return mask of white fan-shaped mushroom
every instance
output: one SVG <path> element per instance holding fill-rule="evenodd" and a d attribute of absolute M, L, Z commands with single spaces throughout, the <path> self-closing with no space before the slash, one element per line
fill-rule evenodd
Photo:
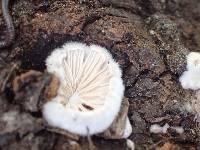
<path fill-rule="evenodd" d="M 195 90 L 200 89 L 200 53 L 194 52 L 190 52 L 192 53 L 188 54 L 187 59 L 187 69 L 181 76 L 179 80 L 180 81 L 183 88 L 186 89 L 191 89 Z"/>
<path fill-rule="evenodd" d="M 62 48 L 55 49 L 46 61 L 47 71 L 56 75 L 60 80 L 60 86 L 57 93 L 57 96 L 50 101 L 45 104 L 43 108 L 43 115 L 46 120 L 50 125 L 64 129 L 70 132 L 82 135 L 92 134 L 99 133 L 103 131 L 109 127 L 117 115 L 118 114 L 123 96 L 124 89 L 123 82 L 121 78 L 121 71 L 117 63 L 113 59 L 106 49 L 96 45 L 92 45 L 88 46 L 84 44 L 73 42 L 65 44 Z"/>

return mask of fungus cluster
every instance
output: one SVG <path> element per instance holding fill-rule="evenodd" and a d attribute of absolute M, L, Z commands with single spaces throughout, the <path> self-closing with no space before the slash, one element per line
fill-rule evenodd
<path fill-rule="evenodd" d="M 181 134 L 183 134 L 184 130 L 182 127 L 178 126 L 172 127 L 174 126 L 169 126 L 169 124 L 167 123 L 163 126 L 158 125 L 160 124 L 154 124 L 150 126 L 150 132 L 156 134 L 160 133 L 165 134 L 167 133 L 168 129 L 174 129 L 172 130 L 176 131 L 176 133 Z"/>
<path fill-rule="evenodd" d="M 122 75 L 121 70 L 119 66 L 114 60 L 111 55 L 106 49 L 96 45 L 92 45 L 88 46 L 85 44 L 74 42 L 67 43 L 61 48 L 59 48 L 53 51 L 46 61 L 47 71 L 57 76 L 60 81 L 60 84 L 57 92 L 57 96 L 50 101 L 44 104 L 43 111 L 43 115 L 45 119 L 50 125 L 69 131 L 69 132 L 81 135 L 89 135 L 98 133 L 102 132 L 108 128 L 116 117 L 120 109 L 121 103 L 123 98 L 124 88 L 123 82 L 121 77 Z M 130 130 L 130 124 L 128 119 L 125 131 Z"/>
<path fill-rule="evenodd" d="M 181 84 L 184 89 L 189 89 L 196 90 L 200 89 L 200 53 L 196 52 L 190 52 L 192 53 L 188 54 L 187 59 L 187 69 L 181 76 L 179 80 L 180 80 Z"/>
<path fill-rule="evenodd" d="M 199 122 L 200 110 L 200 76 L 200 53 L 196 52 L 191 52 L 187 57 L 187 69 L 181 76 L 179 80 L 180 80 L 181 84 L 184 89 L 190 89 L 195 90 L 195 97 L 190 100 L 190 103 L 187 103 L 185 106 L 188 111 L 191 112 L 197 113 L 196 116 L 197 121 Z"/>

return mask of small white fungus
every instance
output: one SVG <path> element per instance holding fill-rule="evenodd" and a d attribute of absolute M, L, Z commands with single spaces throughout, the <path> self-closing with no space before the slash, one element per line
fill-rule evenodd
<path fill-rule="evenodd" d="M 194 112 L 194 109 L 192 105 L 188 102 L 184 103 L 185 112 L 186 111 L 191 113 Z"/>
<path fill-rule="evenodd" d="M 162 127 L 161 126 L 157 124 L 154 124 L 150 126 L 150 132 L 153 133 L 157 133 L 155 134 L 159 133 L 162 133 Z"/>
<path fill-rule="evenodd" d="M 156 134 L 161 133 L 165 133 L 163 134 L 167 133 L 167 131 L 169 127 L 170 126 L 166 123 L 162 128 L 160 125 L 156 124 L 151 125 L 150 130 L 151 133 L 155 133 Z"/>
<path fill-rule="evenodd" d="M 181 127 L 175 126 L 177 127 L 169 126 L 169 125 L 167 122 L 162 128 L 160 125 L 156 124 L 151 125 L 150 130 L 151 133 L 155 133 L 156 134 L 161 133 L 166 134 L 168 129 L 170 128 L 175 130 L 177 133 L 182 134 L 184 131 L 183 127 Z"/>
<path fill-rule="evenodd" d="M 121 76 L 121 71 L 118 64 L 114 60 L 111 55 L 106 49 L 96 45 L 92 45 L 88 46 L 85 44 L 74 42 L 70 42 L 72 43 L 67 43 L 61 48 L 54 50 L 51 55 L 47 58 L 46 63 L 48 73 L 52 73 L 58 77 L 60 81 L 60 85 L 57 94 L 57 96 L 50 101 L 45 104 L 43 108 L 43 115 L 46 120 L 50 125 L 67 130 L 67 131 L 81 135 L 95 134 L 102 132 L 108 128 L 111 124 L 117 115 L 119 111 L 123 96 L 124 91 L 124 87 L 123 82 Z"/>
<path fill-rule="evenodd" d="M 183 127 L 171 127 L 171 129 L 174 129 L 177 133 L 182 134 L 184 133 L 184 131 Z"/>
<path fill-rule="evenodd" d="M 188 54 L 187 59 L 187 70 L 183 73 L 179 79 L 179 81 L 180 81 L 183 88 L 185 89 L 189 89 L 196 90 L 200 89 L 200 53 L 194 52 L 190 52 L 192 53 Z"/>
<path fill-rule="evenodd" d="M 135 149 L 135 145 L 133 141 L 129 139 L 126 140 L 127 146 L 130 150 L 134 150 Z"/>
<path fill-rule="evenodd" d="M 132 131 L 132 126 L 131 126 L 129 118 L 127 116 L 125 128 L 122 138 L 127 138 L 131 135 Z"/>
<path fill-rule="evenodd" d="M 162 128 L 162 133 L 167 133 L 168 128 L 170 127 L 168 123 L 166 123 Z"/>
<path fill-rule="evenodd" d="M 196 90 L 198 91 L 195 91 L 195 97 L 194 97 L 191 99 L 189 104 L 191 108 L 190 111 L 190 112 L 195 114 L 195 118 L 193 119 L 197 122 L 200 122 L 200 90 Z"/>

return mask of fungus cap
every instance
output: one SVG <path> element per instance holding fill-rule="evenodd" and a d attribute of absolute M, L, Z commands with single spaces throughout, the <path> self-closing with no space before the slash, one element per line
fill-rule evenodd
<path fill-rule="evenodd" d="M 121 71 L 118 64 L 114 60 L 110 54 L 106 49 L 96 45 L 92 45 L 88 46 L 85 44 L 74 42 L 67 43 L 61 48 L 54 50 L 50 56 L 46 59 L 47 72 L 55 74 L 59 78 L 60 82 L 59 88 L 57 92 L 57 96 L 50 101 L 45 104 L 43 108 L 43 115 L 46 120 L 50 125 L 67 130 L 67 131 L 81 135 L 94 134 L 102 132 L 108 128 L 111 124 L 117 115 L 120 109 L 121 102 L 123 97 L 124 89 L 123 82 L 121 76 Z"/>
<path fill-rule="evenodd" d="M 200 53 L 194 52 L 190 52 L 192 53 L 188 54 L 187 59 L 187 70 L 184 72 L 183 73 L 179 79 L 179 81 L 180 81 L 183 88 L 186 89 L 190 89 L 195 90 L 200 89 Z"/>
<path fill-rule="evenodd" d="M 196 70 L 187 70 L 189 71 L 185 71 L 181 76 L 179 79 L 180 83 L 181 81 L 181 86 L 185 89 L 189 89 L 196 90 L 200 89 L 200 71 Z"/>
<path fill-rule="evenodd" d="M 192 52 L 188 54 L 187 57 L 187 70 L 200 70 L 200 53 L 196 52 Z"/>

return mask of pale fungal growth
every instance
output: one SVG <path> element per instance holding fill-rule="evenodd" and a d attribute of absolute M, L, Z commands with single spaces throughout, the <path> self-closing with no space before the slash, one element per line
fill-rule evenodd
<path fill-rule="evenodd" d="M 150 126 L 150 132 L 153 133 L 162 133 L 162 127 L 161 126 L 157 124 L 154 124 Z"/>
<path fill-rule="evenodd" d="M 111 124 L 117 115 L 119 111 L 123 96 L 124 91 L 124 87 L 123 82 L 121 76 L 121 71 L 118 64 L 114 60 L 111 55 L 106 49 L 96 45 L 92 45 L 88 46 L 82 43 L 70 42 L 72 43 L 67 43 L 61 48 L 54 50 L 50 56 L 46 60 L 47 71 L 55 75 L 59 78 L 60 82 L 59 88 L 57 92 L 57 96 L 50 101 L 45 104 L 43 108 L 43 115 L 47 122 L 51 125 L 68 131 L 74 133 L 81 135 L 94 134 L 102 132 L 108 128 Z"/>
<path fill-rule="evenodd" d="M 135 145 L 133 141 L 129 139 L 126 140 L 127 147 L 131 150 L 135 150 Z"/>
<path fill-rule="evenodd" d="M 184 131 L 183 127 L 171 127 L 171 129 L 173 129 L 179 134 L 183 134 L 184 132 Z"/>
<path fill-rule="evenodd" d="M 184 102 L 184 107 L 185 111 L 190 113 L 194 112 L 194 108 L 192 107 L 191 103 L 187 102 L 185 104 Z M 194 101 L 192 100 L 191 100 L 192 102 Z"/>
<path fill-rule="evenodd" d="M 151 133 L 158 134 L 159 133 L 166 134 L 169 128 L 175 130 L 178 134 L 182 134 L 184 131 L 183 127 L 181 127 L 175 126 L 177 127 L 169 126 L 169 125 L 167 122 L 163 127 L 157 124 L 155 124 L 151 125 L 150 130 Z"/>
<path fill-rule="evenodd" d="M 200 53 L 196 52 L 192 52 L 188 54 L 187 57 L 187 70 L 200 70 Z"/>
<path fill-rule="evenodd" d="M 124 131 L 122 138 L 127 138 L 131 135 L 132 131 L 132 126 L 131 126 L 129 118 L 127 117 Z"/>
<path fill-rule="evenodd" d="M 156 133 L 154 134 L 163 133 L 167 133 L 167 131 L 170 126 L 166 123 L 162 128 L 160 125 L 156 124 L 151 125 L 150 130 L 151 133 Z"/>
<path fill-rule="evenodd" d="M 192 99 L 191 102 L 191 106 L 189 103 L 185 105 L 186 110 L 189 112 L 196 112 L 197 114 L 197 119 L 199 122 L 200 106 L 199 107 L 200 99 L 200 80 L 200 53 L 196 52 L 191 52 L 187 57 L 187 71 L 184 72 L 181 76 L 179 80 L 180 80 L 181 84 L 184 89 L 188 89 L 197 90 L 196 93 L 196 98 Z"/>
<path fill-rule="evenodd" d="M 189 89 L 196 90 L 200 89 L 200 53 L 195 52 L 191 52 L 187 57 L 187 71 L 184 72 L 181 76 L 179 80 L 180 81 L 183 88 L 185 89 Z"/>

